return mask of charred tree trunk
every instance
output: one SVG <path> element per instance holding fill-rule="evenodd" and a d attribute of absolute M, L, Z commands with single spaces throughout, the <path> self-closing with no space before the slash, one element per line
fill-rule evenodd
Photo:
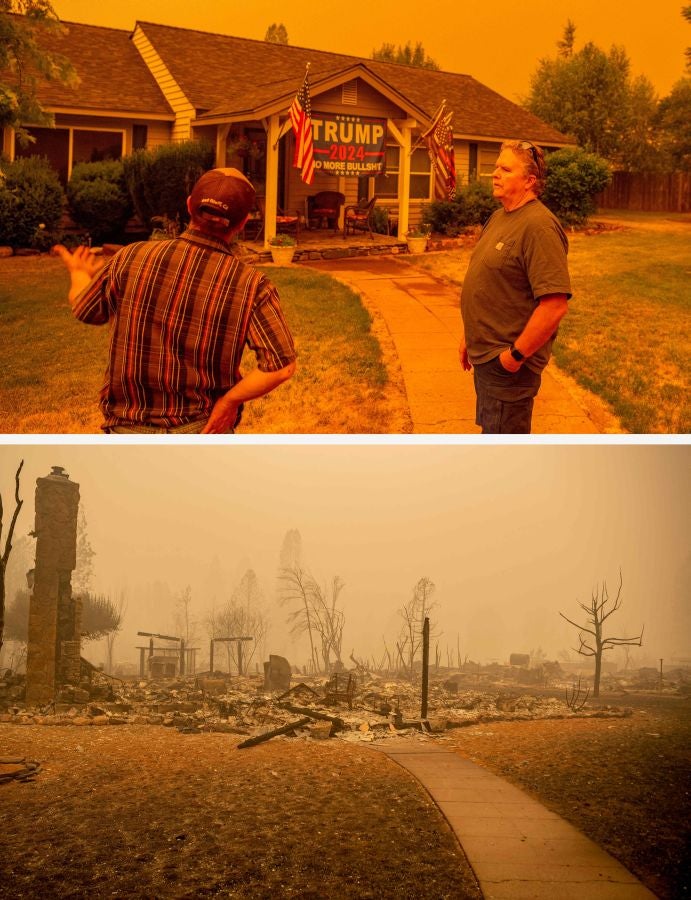
<path fill-rule="evenodd" d="M 0 560 L 0 652 L 2 649 L 3 643 L 5 616 L 6 592 L 6 569 L 12 549 L 12 542 L 14 531 L 19 514 L 23 505 L 23 500 L 19 497 L 20 475 L 24 461 L 21 460 L 15 474 L 15 508 L 10 522 L 4 547 Z M 3 520 L 3 506 L 2 499 L 0 495 L 0 540 L 2 536 Z"/>
<path fill-rule="evenodd" d="M 610 599 L 606 582 L 603 582 L 601 587 L 593 590 L 589 604 L 579 603 L 580 607 L 586 614 L 586 624 L 578 624 L 560 612 L 559 615 L 579 630 L 579 646 L 576 651 L 581 655 L 593 657 L 595 666 L 593 692 L 593 698 L 599 698 L 603 654 L 605 650 L 620 646 L 642 646 L 643 627 L 637 637 L 614 636 L 605 636 L 604 632 L 605 622 L 620 609 L 622 602 L 621 594 L 623 581 L 620 571 L 618 591 L 615 598 Z"/>

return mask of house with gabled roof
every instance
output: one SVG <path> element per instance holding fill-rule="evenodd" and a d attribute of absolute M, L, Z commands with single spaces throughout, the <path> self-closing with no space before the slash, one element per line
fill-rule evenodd
<path fill-rule="evenodd" d="M 38 140 L 30 151 L 20 148 L 7 128 L 2 147 L 10 158 L 29 151 L 47 155 L 66 179 L 76 161 L 122 156 L 138 148 L 191 138 L 208 140 L 216 147 L 216 165 L 241 167 L 265 198 L 266 241 L 273 235 L 279 209 L 304 211 L 308 195 L 327 190 L 342 192 L 347 204 L 376 195 L 381 204 L 395 209 L 400 234 L 420 219 L 423 205 L 433 199 L 433 180 L 428 152 L 420 140 L 443 100 L 452 113 L 457 182 L 490 177 L 501 141 L 518 137 L 554 150 L 574 141 L 470 76 L 146 22 L 137 22 L 132 32 L 66 22 L 62 33 L 41 35 L 44 44 L 71 60 L 81 81 L 75 89 L 43 81 L 39 88 L 39 100 L 55 117 L 55 129 L 28 128 Z M 292 164 L 294 145 L 289 109 L 308 68 L 315 142 L 315 177 L 308 185 Z"/>
<path fill-rule="evenodd" d="M 74 163 L 123 156 L 141 147 L 170 141 L 176 116 L 134 44 L 129 31 L 88 25 L 64 23 L 63 28 L 36 33 L 39 45 L 70 60 L 80 81 L 74 86 L 64 86 L 59 81 L 38 80 L 38 96 L 43 108 L 54 115 L 55 128 L 29 127 L 29 131 L 37 140 L 27 148 L 21 148 L 11 128 L 4 129 L 1 147 L 3 154 L 11 159 L 18 155 L 34 154 L 48 157 L 64 182 L 68 180 Z M 3 73 L 2 80 L 12 82 L 12 73 Z"/>

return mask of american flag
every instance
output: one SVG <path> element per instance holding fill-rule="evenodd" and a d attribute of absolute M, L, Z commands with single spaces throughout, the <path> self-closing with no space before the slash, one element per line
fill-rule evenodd
<path fill-rule="evenodd" d="M 429 129 L 422 135 L 422 139 L 427 147 L 431 161 L 434 174 L 434 199 L 454 199 L 456 191 L 456 181 L 455 158 L 453 138 L 453 130 L 451 126 L 452 112 L 446 110 L 444 102 L 435 116 Z"/>
<path fill-rule="evenodd" d="M 311 115 L 311 105 L 308 75 L 310 70 L 308 66 L 303 83 L 292 103 L 290 109 L 290 115 L 293 131 L 295 135 L 295 150 L 293 162 L 293 166 L 301 168 L 301 179 L 308 184 L 312 184 L 314 175 L 313 141 Z"/>

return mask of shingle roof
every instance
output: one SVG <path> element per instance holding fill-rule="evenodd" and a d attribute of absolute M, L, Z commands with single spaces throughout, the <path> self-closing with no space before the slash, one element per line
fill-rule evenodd
<path fill-rule="evenodd" d="M 286 109 L 304 75 L 306 64 L 310 62 L 310 76 L 318 94 L 318 81 L 362 66 L 408 101 L 409 107 L 431 118 L 443 98 L 454 113 L 454 131 L 458 135 L 492 138 L 518 137 L 549 145 L 574 142 L 568 137 L 468 75 L 430 70 L 347 55 L 139 21 L 137 25 L 146 35 L 200 116 L 246 114 L 283 97 Z M 129 111 L 143 115 L 172 116 L 171 109 L 131 39 L 130 31 L 66 22 L 62 32 L 38 30 L 39 44 L 70 59 L 82 82 L 75 88 L 41 80 L 38 89 L 39 99 L 46 108 L 75 107 L 100 113 Z"/>
<path fill-rule="evenodd" d="M 129 111 L 143 115 L 163 115 L 173 117 L 172 111 L 131 39 L 131 32 L 97 26 L 63 22 L 63 29 L 36 29 L 36 38 L 40 47 L 51 52 L 62 54 L 71 62 L 81 81 L 76 87 L 68 87 L 56 82 L 39 79 L 37 93 L 40 101 L 45 108 L 66 107 L 86 109 L 103 114 Z"/>
<path fill-rule="evenodd" d="M 272 99 L 293 94 L 302 81 L 306 65 L 310 62 L 310 78 L 313 83 L 328 75 L 340 72 L 360 63 L 388 84 L 431 118 L 443 98 L 453 112 L 455 133 L 497 138 L 512 136 L 547 144 L 573 143 L 571 139 L 468 75 L 436 71 L 340 54 L 138 21 L 138 26 L 149 39 L 198 113 L 231 114 L 256 109 Z"/>

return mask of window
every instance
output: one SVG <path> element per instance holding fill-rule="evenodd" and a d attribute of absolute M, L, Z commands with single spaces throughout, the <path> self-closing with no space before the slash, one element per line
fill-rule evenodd
<path fill-rule="evenodd" d="M 413 153 L 411 158 L 410 199 L 430 199 L 430 160 L 426 148 L 418 148 Z M 401 148 L 397 146 L 386 146 L 386 170 L 384 174 L 376 177 L 375 186 L 375 193 L 381 198 L 398 198 L 398 179 L 400 167 L 400 156 Z"/>
<path fill-rule="evenodd" d="M 123 133 L 119 132 L 73 129 L 73 165 L 82 162 L 92 162 L 121 159 L 122 153 Z"/>
<path fill-rule="evenodd" d="M 123 131 L 106 131 L 91 129 L 63 128 L 28 128 L 27 130 L 36 141 L 24 147 L 15 141 L 15 158 L 37 156 L 47 157 L 51 165 L 57 172 L 62 182 L 66 184 L 70 175 L 70 148 L 72 166 L 80 162 L 89 162 L 121 158 L 123 149 Z"/>
<path fill-rule="evenodd" d="M 499 145 L 494 146 L 479 148 L 479 180 L 487 184 L 491 184 L 494 170 L 496 166 L 496 162 L 499 151 Z"/>
<path fill-rule="evenodd" d="M 132 150 L 144 149 L 146 148 L 148 136 L 148 128 L 146 125 L 138 124 L 134 124 L 132 131 Z"/>
<path fill-rule="evenodd" d="M 469 143 L 469 154 L 468 173 L 470 183 L 478 179 L 478 143 Z"/>
<path fill-rule="evenodd" d="M 68 129 L 34 128 L 26 129 L 36 141 L 24 146 L 15 141 L 15 158 L 35 156 L 46 157 L 52 167 L 57 173 L 63 185 L 67 183 L 68 178 L 70 133 Z"/>

